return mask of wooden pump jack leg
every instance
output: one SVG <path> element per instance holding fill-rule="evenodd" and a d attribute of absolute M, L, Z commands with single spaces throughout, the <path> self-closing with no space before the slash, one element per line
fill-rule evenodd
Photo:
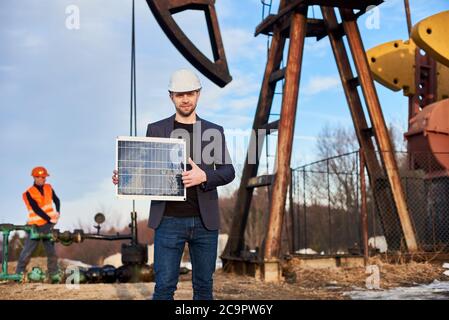
<path fill-rule="evenodd" d="M 375 193 L 375 200 L 385 234 L 390 247 L 398 250 L 404 239 L 410 253 L 417 250 L 416 240 L 399 177 L 398 168 L 385 122 L 356 21 L 361 14 L 354 14 L 352 10 L 382 3 L 378 0 L 362 0 L 357 2 L 357 8 L 351 8 L 349 2 L 329 1 L 332 7 L 321 6 L 323 19 L 307 19 L 307 10 L 309 5 L 322 4 L 317 0 L 289 1 L 285 0 L 280 3 L 278 14 L 268 16 L 256 29 L 256 34 L 273 34 L 272 40 L 252 130 L 269 126 L 268 121 L 273 100 L 274 91 L 277 81 L 285 79 L 278 130 L 276 170 L 268 179 L 257 177 L 258 161 L 254 164 L 245 163 L 229 240 L 222 256 L 225 270 L 234 270 L 233 265 L 251 264 L 261 272 L 255 272 L 268 282 L 277 282 L 283 280 L 280 262 L 282 228 L 289 182 L 290 168 L 304 46 L 306 36 L 319 38 L 329 37 L 338 68 L 360 146 L 363 151 L 371 187 Z M 271 187 L 271 196 L 268 226 L 264 241 L 257 260 L 246 260 L 243 254 L 245 242 L 244 238 L 254 187 L 267 186 L 259 181 L 266 180 Z M 288 60 L 284 69 L 279 69 L 286 38 L 290 38 L 288 52 Z M 343 39 L 346 35 L 358 75 L 354 76 Z M 372 126 L 369 128 L 357 86 L 361 87 Z M 261 141 L 255 141 L 264 137 L 251 136 L 250 147 L 255 143 L 258 147 Z M 335 12 L 335 7 L 339 8 L 342 22 L 338 23 Z M 376 154 L 375 143 L 380 153 L 378 158 Z M 262 152 L 258 148 L 257 154 L 258 160 Z M 383 187 L 378 187 L 382 181 Z"/>

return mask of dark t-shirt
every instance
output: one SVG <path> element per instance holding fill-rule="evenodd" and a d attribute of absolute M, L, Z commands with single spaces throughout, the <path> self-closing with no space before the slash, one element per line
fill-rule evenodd
<path fill-rule="evenodd" d="M 197 193 L 197 185 L 186 189 L 187 196 L 186 201 L 167 201 L 166 204 L 164 215 L 168 216 L 185 217 L 191 217 L 200 215 Z M 187 160 L 190 156 L 190 158 L 194 159 L 193 154 L 193 124 L 186 124 L 180 123 L 175 120 L 174 123 L 174 130 L 178 129 L 182 129 L 186 130 L 189 134 L 189 139 L 186 141 L 187 145 L 186 144 Z M 186 170 L 192 170 L 191 165 L 187 163 Z M 183 138 L 180 136 L 173 136 L 173 138 Z"/>

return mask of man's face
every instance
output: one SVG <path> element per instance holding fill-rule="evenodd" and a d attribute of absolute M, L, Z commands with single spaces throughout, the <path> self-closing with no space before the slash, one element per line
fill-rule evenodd
<path fill-rule="evenodd" d="M 170 92 L 170 96 L 174 104 L 178 114 L 184 117 L 188 117 L 195 111 L 200 94 L 199 90 L 194 91 L 184 92 Z"/>
<path fill-rule="evenodd" d="M 34 177 L 34 183 L 39 186 L 43 186 L 44 185 L 46 181 L 46 177 Z"/>

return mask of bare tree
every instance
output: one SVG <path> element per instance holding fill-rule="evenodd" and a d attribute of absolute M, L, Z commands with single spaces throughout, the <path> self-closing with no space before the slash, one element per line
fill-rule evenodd
<path fill-rule="evenodd" d="M 321 189 L 321 194 L 326 191 L 330 196 L 328 200 L 332 207 L 350 210 L 356 206 L 357 196 L 356 192 L 357 188 L 358 165 L 356 152 L 359 147 L 354 131 L 348 128 L 325 126 L 319 135 L 316 147 L 318 152 L 318 156 L 323 160 L 315 166 L 320 173 L 314 180 L 315 189 Z M 328 194 L 323 197 L 327 198 Z"/>

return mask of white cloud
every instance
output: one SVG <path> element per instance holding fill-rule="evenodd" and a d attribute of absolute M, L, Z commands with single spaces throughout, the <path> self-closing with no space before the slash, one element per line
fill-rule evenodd
<path fill-rule="evenodd" d="M 251 31 L 246 29 L 236 28 L 225 28 L 222 32 L 223 41 L 226 53 L 227 59 L 232 61 L 235 60 L 259 59 L 261 58 L 266 59 L 267 54 L 266 47 L 266 40 L 260 37 L 255 38 Z"/>
<path fill-rule="evenodd" d="M 378 7 L 380 11 L 380 28 L 384 33 L 393 30 L 402 32 L 404 40 L 406 39 L 408 34 L 404 2 L 403 0 L 387 0 Z M 412 22 L 414 25 L 425 18 L 445 9 L 448 10 L 447 1 L 435 0 L 426 1 L 420 0 L 410 0 L 410 6 Z M 367 16 L 361 16 L 361 25 L 365 25 L 365 20 Z M 373 29 L 372 31 L 378 33 L 380 30 Z"/>
<path fill-rule="evenodd" d="M 235 72 L 233 81 L 224 88 L 220 88 L 207 84 L 202 91 L 202 95 L 199 102 L 198 113 L 210 116 L 212 121 L 222 120 L 226 123 L 218 122 L 224 126 L 231 125 L 231 128 L 237 128 L 243 125 L 245 127 L 248 123 L 248 116 L 245 116 L 249 110 L 256 110 L 260 87 L 260 80 L 256 80 L 252 74 L 243 74 L 240 72 Z M 251 116 L 254 114 L 250 111 Z M 245 115 L 241 114 L 245 111 Z"/>
<path fill-rule="evenodd" d="M 245 98 L 239 99 L 235 99 L 230 101 L 230 104 L 229 104 L 231 108 L 239 110 L 242 109 L 253 109 L 255 110 L 257 105 L 258 99 L 258 97 L 256 96 L 250 96 Z"/>
<path fill-rule="evenodd" d="M 302 90 L 302 92 L 306 95 L 314 95 L 322 92 L 331 90 L 336 88 L 340 86 L 341 85 L 341 81 L 339 77 L 337 76 L 313 76 L 309 81 Z"/>
<path fill-rule="evenodd" d="M 222 113 L 215 113 L 207 111 L 208 112 L 200 112 L 203 114 L 203 118 L 210 119 L 213 115 L 215 121 L 220 125 L 226 128 L 232 129 L 235 128 L 246 128 L 252 125 L 253 119 L 253 115 L 249 116 L 236 113 L 237 114 L 232 114 L 224 112 Z"/>
<path fill-rule="evenodd" d="M 34 48 L 39 47 L 45 44 L 45 42 L 43 38 L 37 35 L 31 34 L 29 34 L 25 36 L 22 41 L 23 41 L 22 46 L 27 49 L 31 49 Z"/>
<path fill-rule="evenodd" d="M 330 44 L 327 38 L 323 39 L 319 41 L 315 41 L 313 38 L 313 42 L 309 41 L 306 40 L 305 47 L 306 56 L 306 59 L 309 54 L 313 54 L 314 57 L 323 57 L 329 55 L 331 52 L 330 48 L 331 50 Z"/>
<path fill-rule="evenodd" d="M 301 115 L 306 116 L 310 119 L 310 118 L 320 120 L 335 122 L 337 121 L 341 123 L 349 124 L 353 123 L 349 115 L 347 116 L 338 115 L 332 114 L 328 112 L 324 112 L 320 113 L 316 112 L 312 112 L 305 110 L 301 113 Z M 343 112 L 349 112 L 346 104 L 344 100 L 340 102 L 342 103 L 338 103 L 338 107 L 345 108 Z M 334 104 L 331 108 L 335 108 Z"/>
<path fill-rule="evenodd" d="M 206 56 L 213 62 L 212 48 L 211 47 L 205 16 L 203 12 L 194 10 L 190 10 L 173 15 L 174 19 L 181 29 L 197 48 Z"/>

